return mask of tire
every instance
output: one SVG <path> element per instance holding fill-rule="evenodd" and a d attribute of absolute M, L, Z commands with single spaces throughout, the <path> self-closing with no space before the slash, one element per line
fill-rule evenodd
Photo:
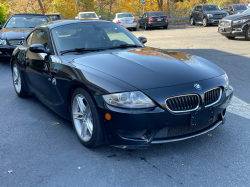
<path fill-rule="evenodd" d="M 245 39 L 248 41 L 250 41 L 250 26 L 248 26 L 247 28 L 246 26 L 245 33 Z"/>
<path fill-rule="evenodd" d="M 103 132 L 101 123 L 96 106 L 93 100 L 87 91 L 82 88 L 77 88 L 73 93 L 71 97 L 71 111 L 70 109 L 71 115 L 71 119 L 77 135 L 80 141 L 85 147 L 92 148 L 100 146 L 105 144 Z"/>
<path fill-rule="evenodd" d="M 168 29 L 168 25 L 167 25 L 162 28 L 167 29 Z"/>
<path fill-rule="evenodd" d="M 12 66 L 12 76 L 14 88 L 16 92 L 17 95 L 22 98 L 25 97 L 29 96 L 28 95 L 28 93 L 26 92 L 24 84 L 21 76 L 20 73 L 18 66 L 16 62 L 14 62 Z"/>
<path fill-rule="evenodd" d="M 191 25 L 195 25 L 195 22 L 193 17 L 190 18 L 190 23 Z"/>
<path fill-rule="evenodd" d="M 225 37 L 228 38 L 230 40 L 236 39 L 234 38 L 236 37 L 231 37 L 227 36 Z"/>
<path fill-rule="evenodd" d="M 203 18 L 203 26 L 206 27 L 208 26 L 207 19 L 208 18 Z"/>

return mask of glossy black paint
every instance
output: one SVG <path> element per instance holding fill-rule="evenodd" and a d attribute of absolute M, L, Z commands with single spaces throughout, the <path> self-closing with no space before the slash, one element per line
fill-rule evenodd
<path fill-rule="evenodd" d="M 22 80 L 24 80 L 25 88 L 28 93 L 34 95 L 47 106 L 66 119 L 71 120 L 69 108 L 71 95 L 76 88 L 81 87 L 88 91 L 95 101 L 103 127 L 107 143 L 114 146 L 134 146 L 146 147 L 153 143 L 153 137 L 161 128 L 188 125 L 191 112 L 175 114 L 167 110 L 165 102 L 166 98 L 173 96 L 194 93 L 199 95 L 201 102 L 204 98 L 204 92 L 212 88 L 221 87 L 223 91 L 223 96 L 219 103 L 208 108 L 204 107 L 203 101 L 196 112 L 203 112 L 208 113 L 212 111 L 217 115 L 221 114 L 229 104 L 233 94 L 226 95 L 226 82 L 221 76 L 225 72 L 214 64 L 202 58 L 189 54 L 145 47 L 139 48 L 116 49 L 97 52 L 92 52 L 84 54 L 74 54 L 70 53 L 63 55 L 57 55 L 56 49 L 52 38 L 50 32 L 53 28 L 67 24 L 74 24 L 85 21 L 81 20 L 66 20 L 42 25 L 36 29 L 42 29 L 49 33 L 50 43 L 53 49 L 48 53 L 42 55 L 38 53 L 31 52 L 25 41 L 25 46 L 17 47 L 13 53 L 11 61 L 11 66 L 14 61 L 18 63 L 18 67 L 21 72 Z M 132 91 L 140 90 L 153 100 L 156 104 L 156 108 L 134 110 L 117 108 L 106 104 L 102 97 L 105 94 Z M 202 90 L 198 90 L 194 88 L 194 83 L 198 83 L 202 85 Z M 111 120 L 105 120 L 105 113 L 111 114 Z M 141 134 L 147 134 L 148 139 L 140 139 Z M 56 84 L 52 84 L 52 79 L 56 79 Z"/>
<path fill-rule="evenodd" d="M 247 8 L 248 7 L 244 4 L 235 4 L 231 5 L 228 5 L 224 7 L 223 6 L 223 10 L 229 13 L 229 15 L 238 14 L 246 10 Z M 243 6 L 246 8 L 243 10 L 239 10 L 235 9 L 235 6 L 240 6 L 238 5 Z"/>
<path fill-rule="evenodd" d="M 18 40 L 23 41 L 34 28 L 5 28 L 9 21 L 12 17 L 24 16 L 31 17 L 37 16 L 42 17 L 46 17 L 45 15 L 39 14 L 15 14 L 8 19 L 0 31 L 0 39 L 6 40 L 7 41 L 7 45 L 0 45 L 0 57 L 11 57 L 12 53 L 16 47 L 18 45 L 13 45 L 8 41 L 13 40 Z M 47 17 L 47 21 L 49 22 L 49 20 Z M 20 42 L 20 46 L 22 45 Z"/>
<path fill-rule="evenodd" d="M 221 21 L 218 27 L 218 32 L 222 35 L 228 37 L 245 36 L 247 31 L 247 28 L 250 27 L 250 15 L 249 13 L 247 14 L 235 14 L 227 17 L 222 20 Z M 233 21 L 239 20 L 243 20 L 241 19 L 249 19 L 249 20 L 243 23 L 241 23 L 233 24 Z M 223 21 L 224 23 L 228 22 L 229 24 L 229 26 L 225 25 L 223 25 Z"/>

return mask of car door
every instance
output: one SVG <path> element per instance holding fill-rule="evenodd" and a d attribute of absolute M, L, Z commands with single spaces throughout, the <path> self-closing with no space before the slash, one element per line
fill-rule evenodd
<path fill-rule="evenodd" d="M 202 6 L 197 6 L 197 22 L 202 22 L 203 20 L 203 11 Z"/>
<path fill-rule="evenodd" d="M 34 90 L 36 94 L 38 94 L 43 98 L 48 101 L 50 100 L 50 91 L 48 85 L 50 83 L 50 79 L 51 77 L 49 69 L 50 69 L 48 60 L 49 58 L 49 54 L 43 53 L 34 53 L 29 50 L 29 48 L 27 48 L 25 56 L 26 61 L 26 65 L 25 72 L 27 81 L 29 84 Z M 42 29 L 35 29 L 30 36 L 31 37 L 29 41 L 28 42 L 27 47 L 29 47 L 34 44 L 41 44 L 48 50 L 50 50 L 51 45 L 49 40 L 49 36 L 46 30 Z"/>
<path fill-rule="evenodd" d="M 193 8 L 192 15 L 194 19 L 194 21 L 197 21 L 197 6 L 196 6 Z"/>

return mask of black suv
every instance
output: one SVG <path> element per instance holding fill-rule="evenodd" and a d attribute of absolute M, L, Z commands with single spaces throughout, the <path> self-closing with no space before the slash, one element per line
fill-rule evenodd
<path fill-rule="evenodd" d="M 220 9 L 218 5 L 212 4 L 210 5 L 199 5 L 195 6 L 191 12 L 190 17 L 190 24 L 194 25 L 197 24 L 203 24 L 204 28 L 205 27 L 211 24 L 219 24 L 219 20 L 229 15 L 228 13 Z"/>
<path fill-rule="evenodd" d="M 28 35 L 35 27 L 39 25 L 50 21 L 48 17 L 46 15 L 38 14 L 16 14 L 12 16 L 7 20 L 7 21 L 0 31 L 0 58 L 7 57 L 11 57 L 13 51 L 17 46 L 21 46 L 22 45 L 24 40 Z"/>
<path fill-rule="evenodd" d="M 239 14 L 235 14 L 227 17 L 221 20 L 218 27 L 218 32 L 229 39 L 233 39 L 238 36 L 245 37 L 246 40 L 250 41 L 250 9 L 249 9 Z"/>
<path fill-rule="evenodd" d="M 223 10 L 229 13 L 229 15 L 238 14 L 242 13 L 243 11 L 247 10 L 247 6 L 244 4 L 232 4 L 234 5 L 230 5 L 223 7 Z"/>

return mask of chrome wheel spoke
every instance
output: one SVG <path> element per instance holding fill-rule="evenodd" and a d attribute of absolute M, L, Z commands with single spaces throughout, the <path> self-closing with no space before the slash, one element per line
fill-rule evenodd
<path fill-rule="evenodd" d="M 85 124 L 82 125 L 81 133 L 81 137 L 84 138 L 87 136 L 87 128 Z"/>
<path fill-rule="evenodd" d="M 77 120 L 83 120 L 83 114 L 79 112 L 75 112 L 74 114 L 73 112 L 73 118 Z"/>
<path fill-rule="evenodd" d="M 13 79 L 14 87 L 17 93 L 20 93 L 21 89 L 21 79 L 19 71 L 16 64 L 14 64 L 13 69 L 13 77 L 12 75 Z"/>
<path fill-rule="evenodd" d="M 79 109 L 80 107 L 80 112 L 82 112 L 83 113 L 86 109 L 86 107 L 84 103 L 83 102 L 83 98 L 79 96 L 76 97 L 78 103 Z"/>

